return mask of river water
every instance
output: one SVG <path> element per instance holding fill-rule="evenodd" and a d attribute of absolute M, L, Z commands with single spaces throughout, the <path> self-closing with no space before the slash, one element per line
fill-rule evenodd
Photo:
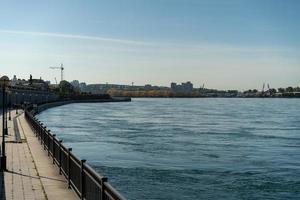
<path fill-rule="evenodd" d="M 300 199 L 300 99 L 149 99 L 134 99 L 130 102 L 120 103 L 103 103 L 71 104 L 50 109 L 39 114 L 38 118 L 48 126 L 68 147 L 72 147 L 76 155 L 87 160 L 100 174 L 108 177 L 110 183 L 128 199 L 164 200 L 169 199 L 179 200 L 186 199 Z"/>

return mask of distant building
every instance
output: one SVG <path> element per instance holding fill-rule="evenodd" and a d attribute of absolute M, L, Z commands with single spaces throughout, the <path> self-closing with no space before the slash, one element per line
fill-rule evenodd
<path fill-rule="evenodd" d="M 182 83 L 183 90 L 186 92 L 192 92 L 193 90 L 193 84 L 189 81 L 185 83 Z"/>
<path fill-rule="evenodd" d="M 78 80 L 73 80 L 70 84 L 75 88 L 79 88 L 80 85 Z"/>
<path fill-rule="evenodd" d="M 46 82 L 41 78 L 39 79 L 31 79 L 31 81 L 30 86 L 36 89 L 43 90 L 48 90 L 49 88 L 49 84 Z"/>
<path fill-rule="evenodd" d="M 178 92 L 189 93 L 193 91 L 193 84 L 189 81 L 185 83 L 180 84 L 182 85 L 177 85 L 177 83 L 172 82 L 171 85 L 171 90 L 174 92 Z"/>
<path fill-rule="evenodd" d="M 15 74 L 12 79 L 10 81 L 10 85 L 13 86 L 21 86 L 28 85 L 28 81 L 27 81 L 24 79 L 18 79 Z"/>
<path fill-rule="evenodd" d="M 14 75 L 15 76 L 11 79 L 10 84 L 11 86 L 26 89 L 30 89 L 45 90 L 49 90 L 49 81 L 44 81 L 40 76 L 40 79 L 33 79 L 31 75 L 30 74 L 30 78 L 28 80 L 22 79 L 16 79 L 18 78 Z"/>
<path fill-rule="evenodd" d="M 79 88 L 81 92 L 86 92 L 86 88 L 87 86 L 85 82 L 81 82 L 79 85 Z"/>
<path fill-rule="evenodd" d="M 177 89 L 177 83 L 172 82 L 171 85 L 171 89 L 174 91 L 178 90 Z"/>
<path fill-rule="evenodd" d="M 148 84 L 147 83 L 144 87 L 144 90 L 151 90 L 152 89 L 152 85 Z"/>
<path fill-rule="evenodd" d="M 15 74 L 13 77 L 13 78 L 10 83 L 12 87 L 13 86 L 16 86 L 18 84 L 18 80 Z"/>

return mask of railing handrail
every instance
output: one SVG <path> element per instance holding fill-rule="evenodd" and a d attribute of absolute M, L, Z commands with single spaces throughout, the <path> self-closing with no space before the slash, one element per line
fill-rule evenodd
<path fill-rule="evenodd" d="M 69 180 L 69 186 L 71 186 L 81 199 L 89 200 L 84 193 L 85 190 L 83 185 L 85 181 L 83 179 L 84 175 L 90 177 L 90 179 L 95 185 L 101 193 L 100 197 L 98 192 L 95 196 L 100 199 L 105 198 L 105 199 L 114 200 L 126 200 L 118 191 L 107 182 L 107 178 L 98 174 L 91 166 L 84 162 L 80 159 L 72 152 L 56 137 L 46 128 L 44 127 L 42 123 L 37 120 L 34 116 L 34 114 L 37 111 L 31 106 L 25 107 L 25 117 L 29 122 L 39 140 L 41 140 L 41 143 L 52 157 L 54 165 L 55 163 L 60 169 L 60 173 L 63 172 L 62 174 Z M 60 157 L 62 152 L 63 152 L 69 156 L 68 166 L 69 170 L 63 169 L 62 162 L 60 159 L 56 158 L 56 151 L 58 151 Z M 71 165 L 70 161 L 72 162 L 80 169 L 81 173 L 79 174 L 72 175 L 70 169 Z M 73 181 L 79 178 L 81 186 L 76 185 L 76 181 Z M 57 146 L 59 148 L 56 150 Z"/>

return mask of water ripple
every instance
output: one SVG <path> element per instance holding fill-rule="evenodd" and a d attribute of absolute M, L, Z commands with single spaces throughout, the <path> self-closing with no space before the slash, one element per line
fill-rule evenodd
<path fill-rule="evenodd" d="M 87 159 L 89 163 L 100 173 L 109 177 L 111 183 L 129 199 L 140 199 L 153 200 L 172 199 L 176 200 L 189 199 L 300 199 L 300 101 L 295 99 L 134 99 L 129 103 L 83 104 L 73 104 L 62 106 L 45 111 L 38 116 L 57 136 L 65 141 L 67 145 L 72 146 L 75 153 Z"/>

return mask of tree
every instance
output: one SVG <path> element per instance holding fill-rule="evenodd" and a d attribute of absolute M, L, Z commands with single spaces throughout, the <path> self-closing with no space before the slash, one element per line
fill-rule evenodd
<path fill-rule="evenodd" d="M 300 92 L 300 88 L 299 87 L 295 87 L 297 88 L 294 88 L 295 93 L 296 92 Z"/>
<path fill-rule="evenodd" d="M 67 81 L 64 80 L 60 82 L 59 87 L 61 93 L 64 94 L 71 94 L 75 93 L 74 87 Z"/>
<path fill-rule="evenodd" d="M 278 92 L 280 93 L 284 93 L 285 91 L 285 89 L 283 88 L 278 88 Z"/>
<path fill-rule="evenodd" d="M 272 94 L 278 93 L 277 92 L 277 90 L 273 88 L 268 90 L 270 91 L 269 92 Z"/>
<path fill-rule="evenodd" d="M 293 87 L 288 87 L 287 89 L 286 87 L 286 92 L 293 93 L 291 92 L 295 92 L 294 91 Z"/>

